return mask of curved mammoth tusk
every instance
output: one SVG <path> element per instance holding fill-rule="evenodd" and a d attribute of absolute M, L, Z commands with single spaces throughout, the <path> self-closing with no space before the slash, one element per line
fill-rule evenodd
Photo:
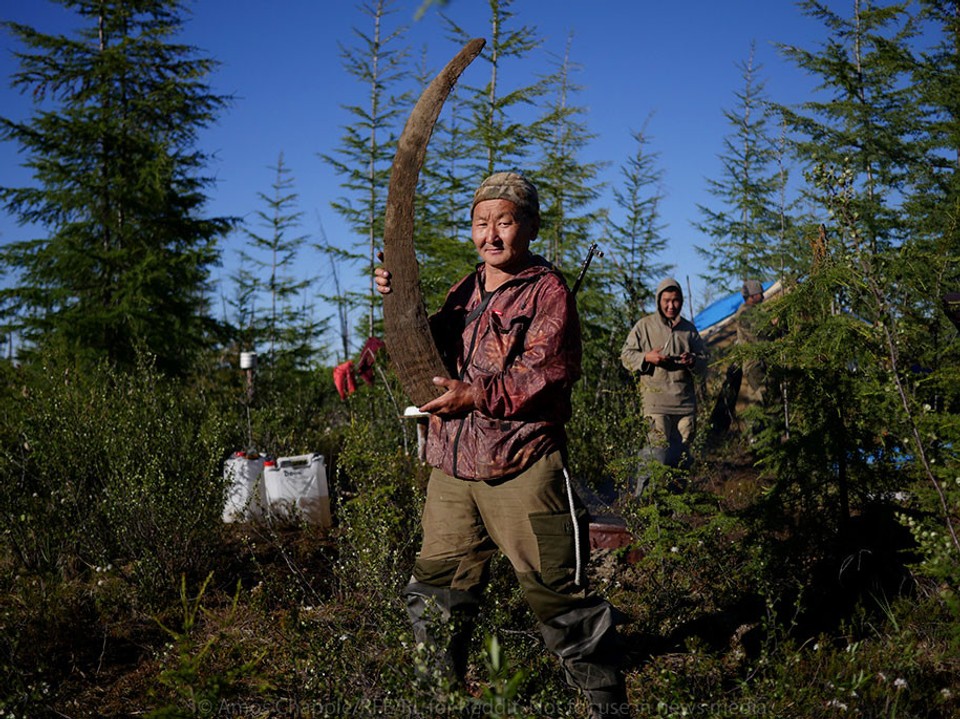
<path fill-rule="evenodd" d="M 472 40 L 453 58 L 424 91 L 413 109 L 400 137 L 392 166 L 386 206 L 383 244 L 384 264 L 391 272 L 391 292 L 383 297 L 385 339 L 392 363 L 405 392 L 418 407 L 443 393 L 431 382 L 434 376 L 449 376 L 432 337 L 419 284 L 419 275 L 413 242 L 414 220 L 414 196 L 428 141 L 446 98 L 462 72 L 479 54 L 486 42 L 482 38 Z"/>

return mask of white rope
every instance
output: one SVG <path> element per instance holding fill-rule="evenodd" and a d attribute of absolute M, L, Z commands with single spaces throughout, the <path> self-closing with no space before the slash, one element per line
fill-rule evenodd
<path fill-rule="evenodd" d="M 565 465 L 563 471 L 573 527 L 575 556 L 575 585 L 581 586 L 582 559 L 581 555 L 580 538 L 580 530 L 575 511 L 574 497 L 571 478 Z"/>

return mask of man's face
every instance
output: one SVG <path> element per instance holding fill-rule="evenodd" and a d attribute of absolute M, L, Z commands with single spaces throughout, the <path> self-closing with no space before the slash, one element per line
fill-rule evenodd
<path fill-rule="evenodd" d="M 475 207 L 473 213 L 471 236 L 478 253 L 487 267 L 510 272 L 523 263 L 527 257 L 530 241 L 536 237 L 538 226 L 537 220 L 520 217 L 513 202 L 502 199 L 492 199 L 479 202 Z"/>
<path fill-rule="evenodd" d="M 764 298 L 762 293 L 759 293 L 748 296 L 745 302 L 748 305 L 752 306 L 763 302 Z"/>
<path fill-rule="evenodd" d="M 661 293 L 659 300 L 659 308 L 662 315 L 672 322 L 679 317 L 683 302 L 680 293 L 674 290 L 666 290 Z"/>

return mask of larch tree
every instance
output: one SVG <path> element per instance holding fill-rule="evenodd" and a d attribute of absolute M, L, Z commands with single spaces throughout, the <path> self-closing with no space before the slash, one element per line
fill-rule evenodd
<path fill-rule="evenodd" d="M 351 356 L 351 297 L 346 291 L 341 278 L 342 268 L 355 260 L 354 254 L 331 243 L 327 237 L 323 226 L 318 217 L 318 227 L 319 241 L 312 246 L 329 260 L 330 278 L 333 283 L 333 293 L 319 293 L 318 298 L 336 307 L 338 346 L 334 354 L 337 364 L 346 360 Z"/>
<path fill-rule="evenodd" d="M 660 209 L 665 193 L 663 186 L 664 171 L 659 162 L 659 154 L 650 150 L 651 139 L 647 131 L 648 121 L 641 130 L 630 132 L 635 152 L 619 167 L 620 182 L 613 185 L 613 196 L 616 208 L 608 224 L 607 234 L 608 270 L 606 278 L 614 294 L 620 298 L 617 306 L 623 314 L 625 327 L 628 328 L 653 308 L 654 288 L 661 278 L 672 270 L 672 266 L 658 258 L 667 246 Z"/>
<path fill-rule="evenodd" d="M 312 299 L 307 292 L 314 279 L 303 271 L 298 261 L 309 237 L 301 232 L 303 213 L 298 207 L 299 196 L 295 189 L 295 179 L 281 152 L 273 169 L 275 176 L 270 193 L 257 193 L 262 206 L 254 214 L 256 226 L 244 228 L 248 247 L 240 253 L 240 280 L 245 279 L 252 284 L 256 306 L 252 310 L 251 325 L 254 331 L 255 348 L 262 352 L 266 363 L 305 368 L 317 351 L 316 343 L 319 338 L 320 323 L 313 321 Z"/>
<path fill-rule="evenodd" d="M 390 0 L 379 0 L 359 6 L 373 24 L 369 32 L 354 29 L 358 44 L 354 47 L 341 47 L 342 64 L 350 76 L 367 89 L 368 104 L 344 106 L 352 119 L 346 126 L 341 146 L 333 155 L 320 155 L 342 178 L 341 185 L 348 195 L 330 203 L 357 235 L 364 238 L 354 260 L 367 263 L 366 275 L 369 279 L 367 292 L 350 300 L 353 306 L 366 306 L 367 318 L 365 330 L 369 336 L 373 334 L 379 302 L 373 279 L 373 272 L 378 261 L 377 254 L 383 235 L 383 220 L 391 165 L 395 150 L 399 124 L 409 106 L 409 97 L 396 89 L 407 78 L 406 49 L 397 47 L 407 30 L 404 26 L 388 29 L 387 22 L 393 12 Z"/>
<path fill-rule="evenodd" d="M 927 346 L 929 353 L 923 361 L 930 366 L 942 368 L 954 330 L 939 306 L 941 296 L 960 287 L 960 267 L 955 260 L 960 254 L 960 4 L 955 0 L 924 0 L 920 4 L 920 19 L 928 29 L 930 44 L 911 59 L 910 70 L 918 117 L 923 118 L 921 131 L 914 137 L 914 163 L 909 178 L 910 191 L 904 205 L 910 226 L 902 255 L 910 260 L 898 285 L 904 295 L 900 303 L 904 309 L 906 324 L 918 335 L 910 341 L 915 346 Z"/>
<path fill-rule="evenodd" d="M 959 543 L 960 520 L 955 509 L 960 503 L 952 448 L 960 445 L 960 351 L 957 328 L 946 315 L 945 297 L 960 288 L 960 147 L 960 4 L 955 0 L 921 0 L 917 18 L 925 29 L 923 50 L 914 49 L 909 62 L 915 115 L 923 121 L 913 143 L 914 167 L 909 176 L 910 193 L 903 205 L 910 228 L 892 267 L 889 294 L 896 293 L 897 324 L 894 348 L 887 353 L 897 362 L 906 381 L 899 385 L 912 441 L 908 446 L 926 474 L 923 490 L 919 493 L 932 518 L 913 527 L 914 535 L 928 553 L 922 570 L 955 586 L 960 576 Z M 946 543 L 925 538 L 942 536 L 950 539 Z"/>
<path fill-rule="evenodd" d="M 597 381 L 580 384 L 574 393 L 587 395 L 575 400 L 578 405 L 592 406 L 605 368 L 613 358 L 608 345 L 609 309 L 615 302 L 602 282 L 597 282 L 596 265 L 592 274 L 585 274 L 578 289 L 576 279 L 606 218 L 605 212 L 595 207 L 602 185 L 598 178 L 602 164 L 583 160 L 585 149 L 594 136 L 588 130 L 584 118 L 586 110 L 574 102 L 580 89 L 572 78 L 579 68 L 571 59 L 572 34 L 567 40 L 562 56 L 556 59 L 555 70 L 540 81 L 545 91 L 542 116 L 534 123 L 539 159 L 533 171 L 538 187 L 541 210 L 541 228 L 533 249 L 566 274 L 569 285 L 575 288 L 583 342 L 583 371 Z"/>
<path fill-rule="evenodd" d="M 502 77 L 507 68 L 518 67 L 528 55 L 542 44 L 535 28 L 525 26 L 513 27 L 514 14 L 511 9 L 514 0 L 488 0 L 490 11 L 490 36 L 480 58 L 488 63 L 490 70 L 489 80 L 483 88 L 464 83 L 464 101 L 470 118 L 468 135 L 471 165 L 465 169 L 474 187 L 485 177 L 497 171 L 524 169 L 535 144 L 535 117 L 524 116 L 523 108 L 533 115 L 532 105 L 545 93 L 542 84 L 521 85 L 505 91 Z M 473 36 L 446 17 L 452 39 L 462 46 Z"/>
<path fill-rule="evenodd" d="M 809 171 L 804 196 L 813 207 L 826 208 L 837 188 L 829 176 L 849 178 L 851 210 L 857 214 L 867 250 L 875 254 L 903 240 L 905 229 L 900 207 L 913 162 L 906 139 L 916 130 L 917 118 L 906 71 L 906 44 L 916 31 L 906 12 L 907 2 L 879 6 L 870 0 L 853 0 L 853 15 L 845 18 L 816 0 L 804 0 L 800 5 L 802 11 L 823 23 L 829 35 L 818 50 L 782 46 L 783 53 L 802 70 L 819 79 L 818 98 L 795 107 L 777 106 L 789 131 L 795 155 Z"/>
<path fill-rule="evenodd" d="M 602 187 L 598 179 L 602 164 L 583 160 L 584 149 L 595 136 L 589 132 L 584 118 L 586 110 L 574 102 L 580 88 L 572 79 L 579 67 L 570 58 L 572 39 L 570 35 L 563 55 L 556 63 L 556 71 L 542 81 L 545 91 L 544 114 L 535 124 L 537 142 L 540 158 L 533 172 L 537 180 L 541 205 L 540 252 L 555 266 L 573 274 L 585 255 L 592 239 L 603 223 L 604 215 L 594 208 Z"/>
<path fill-rule="evenodd" d="M 762 439 L 766 460 L 778 479 L 778 499 L 784 511 L 801 510 L 803 521 L 845 535 L 853 509 L 901 474 L 890 472 L 894 453 L 910 422 L 899 406 L 895 387 L 902 388 L 895 283 L 907 222 L 903 208 L 914 161 L 911 138 L 917 133 L 919 117 L 907 74 L 910 42 L 916 29 L 904 2 L 880 6 L 866 0 L 853 0 L 851 16 L 841 16 L 822 3 L 806 0 L 800 8 L 824 24 L 827 36 L 817 49 L 783 48 L 789 58 L 818 81 L 815 99 L 794 108 L 780 106 L 796 156 L 807 172 L 803 195 L 820 225 L 812 229 L 815 253 L 811 271 L 770 309 L 779 319 L 768 359 L 790 401 L 782 417 Z"/>
<path fill-rule="evenodd" d="M 744 87 L 736 93 L 736 107 L 723 113 L 731 128 L 730 134 L 724 139 L 720 177 L 707 180 L 709 193 L 717 200 L 716 206 L 698 205 L 698 211 L 703 219 L 694 226 L 710 239 L 710 245 L 696 247 L 697 253 L 707 261 L 708 272 L 703 279 L 727 290 L 738 289 L 745 279 L 766 279 L 778 271 L 781 260 L 778 250 L 783 244 L 784 214 L 780 203 L 785 178 L 779 167 L 777 146 L 770 133 L 771 118 L 764 83 L 760 76 L 762 66 L 755 62 L 755 48 L 751 47 L 748 60 L 739 64 Z"/>
<path fill-rule="evenodd" d="M 3 247 L 0 260 L 14 280 L 3 292 L 6 326 L 18 332 L 26 350 L 56 344 L 76 355 L 130 364 L 141 350 L 154 356 L 160 369 L 184 373 L 209 339 L 212 322 L 208 315 L 209 269 L 219 258 L 216 241 L 231 228 L 230 218 L 203 216 L 210 179 L 202 173 L 209 158 L 195 146 L 200 132 L 213 121 L 229 99 L 213 93 L 203 80 L 217 65 L 194 48 L 175 41 L 184 15 L 180 0 L 57 0 L 78 17 L 76 36 L 52 35 L 14 22 L 5 25 L 22 44 L 12 85 L 35 97 L 36 110 L 28 120 L 0 118 L 0 138 L 20 144 L 34 179 L 33 186 L 0 188 L 0 201 L 33 237 L 15 240 Z"/>

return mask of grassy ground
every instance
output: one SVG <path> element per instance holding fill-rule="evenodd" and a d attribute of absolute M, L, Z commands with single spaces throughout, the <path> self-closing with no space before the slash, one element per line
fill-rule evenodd
<path fill-rule="evenodd" d="M 345 523 L 329 534 L 308 527 L 226 526 L 210 577 L 187 578 L 168 607 L 140 606 L 125 567 L 98 567 L 61 582 L 4 571 L 0 597 L 3 645 L 0 717 L 201 717 L 440 716 L 466 701 L 484 699 L 487 716 L 582 717 L 583 705 L 565 686 L 555 661 L 544 653 L 538 633 L 507 566 L 498 563 L 472 655 L 469 695 L 450 696 L 416 683 L 416 660 L 399 594 L 413 556 L 415 516 L 382 517 L 391 501 L 387 495 L 365 505 L 343 504 Z M 960 717 L 960 634 L 956 601 L 946 587 L 917 579 L 908 567 L 909 541 L 888 507 L 858 514 L 851 528 L 834 542 L 813 542 L 791 530 L 758 538 L 756 512 L 765 491 L 764 480 L 745 454 L 712 455 L 681 497 L 664 495 L 642 505 L 626 507 L 622 515 L 637 541 L 629 548 L 596 551 L 590 564 L 594 585 L 624 612 L 623 639 L 629 694 L 638 717 Z"/>

